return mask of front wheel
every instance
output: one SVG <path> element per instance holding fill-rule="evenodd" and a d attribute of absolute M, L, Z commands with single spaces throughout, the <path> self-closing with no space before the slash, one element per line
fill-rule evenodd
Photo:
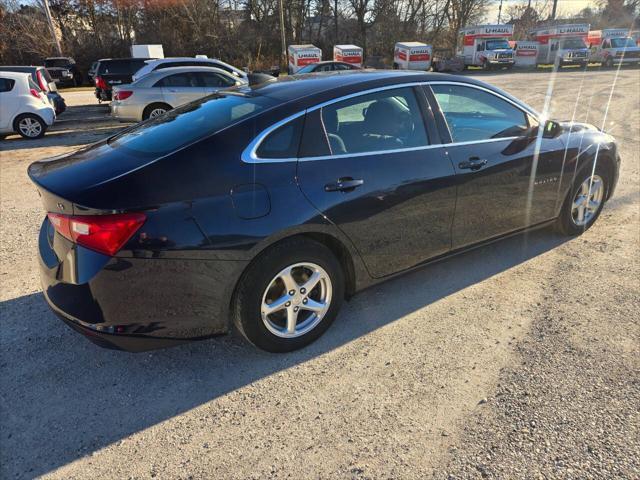
<path fill-rule="evenodd" d="M 614 63 L 612 58 L 610 57 L 609 57 L 605 60 L 604 65 L 604 67 L 608 69 L 610 69 L 614 68 Z"/>
<path fill-rule="evenodd" d="M 288 352 L 304 347 L 322 335 L 329 327 L 337 315 L 344 296 L 344 275 L 339 262 L 327 247 L 315 241 L 301 238 L 294 238 L 275 245 L 257 258 L 243 275 L 236 292 L 233 312 L 234 322 L 242 334 L 254 345 L 271 352 Z"/>
<path fill-rule="evenodd" d="M 560 215 L 557 220 L 557 229 L 562 233 L 566 235 L 576 235 L 582 233 L 592 226 L 600 214 L 604 205 L 608 185 L 607 180 L 606 171 L 602 167 L 597 167 L 594 173 L 589 169 L 578 176 L 569 194 L 566 198 L 561 211 Z"/>

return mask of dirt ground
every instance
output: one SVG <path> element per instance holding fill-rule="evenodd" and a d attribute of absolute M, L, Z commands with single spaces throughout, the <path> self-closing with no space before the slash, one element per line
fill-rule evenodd
<path fill-rule="evenodd" d="M 585 121 L 604 127 L 618 138 L 623 160 L 619 187 L 593 229 L 571 240 L 541 229 L 439 263 L 361 292 L 346 305 L 332 328 L 316 344 L 292 354 L 276 355 L 259 352 L 234 335 L 145 354 L 130 354 L 97 348 L 62 324 L 48 309 L 39 290 L 36 257 L 36 236 L 44 213 L 25 171 L 31 161 L 72 150 L 121 128 L 106 117 L 106 106 L 98 106 L 89 92 L 67 93 L 69 110 L 42 141 L 23 141 L 14 136 L 0 143 L 0 303 L 1 379 L 0 478 L 12 478 L 277 478 L 404 479 L 433 478 L 640 478 L 640 69 L 582 72 L 576 69 L 559 72 L 477 74 L 543 111 L 546 101 L 552 118 Z"/>

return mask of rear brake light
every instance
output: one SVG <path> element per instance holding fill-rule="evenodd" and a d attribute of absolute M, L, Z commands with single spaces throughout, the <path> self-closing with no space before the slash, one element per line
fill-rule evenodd
<path fill-rule="evenodd" d="M 47 83 L 44 78 L 42 72 L 38 70 L 36 73 L 37 80 L 40 87 L 43 91 L 47 91 L 48 89 Z"/>
<path fill-rule="evenodd" d="M 40 99 L 40 92 L 34 88 L 31 88 L 30 90 L 30 94 L 34 97 L 38 99 Z"/>
<path fill-rule="evenodd" d="M 104 90 L 108 89 L 106 81 L 101 77 L 100 76 L 96 76 L 95 79 L 95 83 L 96 87 Z"/>
<path fill-rule="evenodd" d="M 60 234 L 73 242 L 85 247 L 110 256 L 115 255 L 144 223 L 147 217 L 141 213 L 130 213 L 107 215 L 88 215 L 74 216 L 52 213 L 48 213 L 48 217 L 55 230 Z"/>
<path fill-rule="evenodd" d="M 114 94 L 114 100 L 124 100 L 130 97 L 133 93 L 133 91 L 128 91 L 124 90 L 126 91 L 119 91 Z"/>

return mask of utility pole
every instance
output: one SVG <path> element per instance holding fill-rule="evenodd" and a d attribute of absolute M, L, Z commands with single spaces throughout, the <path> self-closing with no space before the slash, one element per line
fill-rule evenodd
<path fill-rule="evenodd" d="M 553 4 L 551 16 L 551 20 L 555 20 L 556 15 L 557 7 L 558 0 L 553 0 Z"/>
<path fill-rule="evenodd" d="M 48 23 L 50 31 L 54 41 L 58 55 L 62 57 L 62 52 L 60 44 L 56 34 L 49 6 L 49 0 L 42 0 Z"/>
<path fill-rule="evenodd" d="M 503 2 L 503 0 L 500 0 L 499 8 L 498 13 L 498 22 L 496 23 L 500 24 L 501 22 L 501 14 Z"/>
<path fill-rule="evenodd" d="M 287 54 L 286 41 L 285 30 L 284 15 L 284 11 L 283 0 L 279 0 L 280 20 L 281 39 L 282 45 L 282 58 L 281 63 L 283 63 L 286 70 L 288 65 Z"/>

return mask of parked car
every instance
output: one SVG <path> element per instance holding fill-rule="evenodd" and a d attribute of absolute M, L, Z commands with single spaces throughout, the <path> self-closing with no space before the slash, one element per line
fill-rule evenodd
<path fill-rule="evenodd" d="M 31 66 L 0 66 L 0 72 L 16 72 L 29 73 L 34 81 L 46 95 L 50 103 L 54 108 L 56 115 L 62 114 L 66 109 L 66 104 L 63 97 L 59 93 L 56 85 L 45 67 Z"/>
<path fill-rule="evenodd" d="M 357 70 L 361 70 L 361 68 L 355 65 L 349 63 L 336 61 L 323 61 L 315 63 L 309 64 L 301 68 L 295 72 L 295 74 L 314 73 L 322 72 L 339 71 Z"/>
<path fill-rule="evenodd" d="M 95 84 L 95 77 L 97 73 L 99 66 L 100 61 L 106 60 L 104 59 L 99 59 L 101 60 L 94 61 L 91 65 L 87 73 L 87 77 L 89 81 L 93 84 Z"/>
<path fill-rule="evenodd" d="M 132 75 L 143 66 L 148 59 L 142 58 L 117 58 L 115 59 L 100 59 L 97 71 L 94 78 L 95 87 L 95 96 L 100 101 L 110 101 L 112 98 L 112 89 L 114 85 L 128 84 L 132 82 Z"/>
<path fill-rule="evenodd" d="M 132 77 L 133 81 L 137 81 L 146 75 L 150 73 L 161 69 L 177 67 L 186 67 L 207 66 L 219 68 L 241 79 L 247 79 L 247 73 L 231 65 L 216 59 L 189 57 L 172 57 L 168 58 L 147 60 L 144 66 L 137 71 Z"/>
<path fill-rule="evenodd" d="M 82 75 L 74 59 L 70 57 L 50 57 L 45 59 L 44 64 L 54 81 L 64 86 L 81 86 L 83 82 Z"/>
<path fill-rule="evenodd" d="M 45 297 L 53 310 L 72 327 L 100 345 L 129 350 L 143 350 L 229 331 L 229 318 L 253 344 L 270 351 L 291 351 L 310 343 L 324 333 L 336 317 L 344 297 L 395 274 L 526 229 L 552 224 L 567 235 L 578 235 L 592 226 L 615 189 L 621 160 L 615 138 L 590 125 L 549 121 L 525 104 L 497 88 L 465 76 L 390 70 L 309 76 L 292 76 L 252 87 L 239 87 L 192 102 L 74 153 L 30 165 L 29 174 L 43 199 L 46 212 L 39 239 L 40 268 Z"/>
<path fill-rule="evenodd" d="M 244 80 L 234 76 L 221 69 L 208 67 L 172 67 L 158 70 L 143 77 L 134 83 L 121 86 L 113 86 L 113 100 L 110 105 L 112 116 L 121 121 L 131 121 L 136 122 L 161 115 L 176 107 L 229 87 L 246 84 Z"/>
<path fill-rule="evenodd" d="M 44 136 L 47 128 L 53 124 L 55 119 L 55 111 L 38 85 L 32 78 L 29 73 L 15 72 L 6 72 L 0 72 L 0 137 L 15 132 L 28 139 L 35 139 Z"/>

